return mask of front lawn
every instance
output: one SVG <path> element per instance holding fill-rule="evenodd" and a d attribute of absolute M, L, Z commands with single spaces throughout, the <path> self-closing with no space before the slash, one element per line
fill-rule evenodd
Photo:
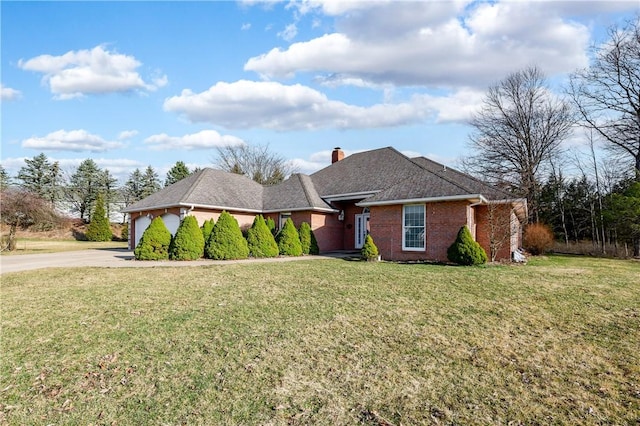
<path fill-rule="evenodd" d="M 0 371 L 0 424 L 27 424 L 172 424 L 318 424 L 322 425 L 501 424 L 634 424 L 640 421 L 640 262 L 557 256 L 533 260 L 527 266 L 491 266 L 478 268 L 323 260 L 181 268 L 123 269 L 56 269 L 2 275 L 2 325 Z"/>
<path fill-rule="evenodd" d="M 16 244 L 16 250 L 12 251 L 4 251 L 0 252 L 2 256 L 11 255 L 49 253 L 82 250 L 110 248 L 127 249 L 127 242 L 116 241 L 98 242 L 72 240 L 50 239 L 26 238 L 19 238 Z"/>

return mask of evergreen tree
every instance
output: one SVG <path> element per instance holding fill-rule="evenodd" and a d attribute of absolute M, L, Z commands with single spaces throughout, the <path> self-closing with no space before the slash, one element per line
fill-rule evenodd
<path fill-rule="evenodd" d="M 127 222 L 125 222 L 121 230 L 121 240 L 126 241 L 128 241 L 129 237 L 129 223 Z"/>
<path fill-rule="evenodd" d="M 149 165 L 142 176 L 141 183 L 142 181 L 141 190 L 141 197 L 145 198 L 154 193 L 158 191 L 161 187 L 160 181 L 158 175 L 154 169 Z"/>
<path fill-rule="evenodd" d="M 197 219 L 193 216 L 186 216 L 180 224 L 170 244 L 169 251 L 169 259 L 174 260 L 196 260 L 202 257 L 204 253 L 204 248 L 205 242 L 201 231 L 198 226 Z"/>
<path fill-rule="evenodd" d="M 97 165 L 93 159 L 85 159 L 78 167 L 71 177 L 68 189 L 68 199 L 79 213 L 81 218 L 87 220 L 98 194 L 104 190 L 104 173 Z"/>
<path fill-rule="evenodd" d="M 273 218 L 269 217 L 267 217 L 266 222 L 266 224 L 271 233 L 275 236 L 277 232 L 275 222 Z"/>
<path fill-rule="evenodd" d="M 215 225 L 206 243 L 205 250 L 205 256 L 208 258 L 218 260 L 243 259 L 248 257 L 249 251 L 247 242 L 244 238 L 236 219 L 224 210 Z"/>
<path fill-rule="evenodd" d="M 143 198 L 143 177 L 141 172 L 139 168 L 136 168 L 130 175 L 123 188 L 123 193 L 126 205 L 128 206 L 136 202 L 141 200 Z"/>
<path fill-rule="evenodd" d="M 263 257 L 274 257 L 278 256 L 279 252 L 278 246 L 262 215 L 257 215 L 254 220 L 252 227 L 248 230 L 247 237 L 249 252 L 252 257 L 260 258 Z"/>
<path fill-rule="evenodd" d="M 0 166 L 0 191 L 5 189 L 9 187 L 11 183 L 11 179 L 5 168 L 1 165 Z"/>
<path fill-rule="evenodd" d="M 361 250 L 361 254 L 362 258 L 368 261 L 375 261 L 378 259 L 379 253 L 377 246 L 375 244 L 371 235 L 367 234 L 365 241 Z"/>
<path fill-rule="evenodd" d="M 168 259 L 168 252 L 172 237 L 170 231 L 168 230 L 161 217 L 154 218 L 149 226 L 144 232 L 138 244 L 134 250 L 134 253 L 136 260 L 164 260 Z"/>
<path fill-rule="evenodd" d="M 188 168 L 183 161 L 177 161 L 173 167 L 169 171 L 166 176 L 165 187 L 177 182 L 185 178 L 191 174 Z"/>
<path fill-rule="evenodd" d="M 310 254 L 311 246 L 311 233 L 312 233 L 310 225 L 306 222 L 302 222 L 298 230 L 300 240 L 303 254 Z"/>
<path fill-rule="evenodd" d="M 640 257 L 640 182 L 629 183 L 624 190 L 610 194 L 607 200 L 607 208 L 604 213 L 605 219 L 615 231 L 619 240 L 625 242 L 631 242 L 633 249 L 633 257 Z"/>
<path fill-rule="evenodd" d="M 483 248 L 475 241 L 466 225 L 464 225 L 459 231 L 456 239 L 452 245 L 448 248 L 447 253 L 448 259 L 452 262 L 462 265 L 479 265 L 487 262 L 487 255 Z"/>
<path fill-rule="evenodd" d="M 205 243 L 207 242 L 210 235 L 215 225 L 215 221 L 212 217 L 211 219 L 205 221 L 202 226 L 201 228 L 203 236 Z"/>
<path fill-rule="evenodd" d="M 302 247 L 298 233 L 292 220 L 289 217 L 280 231 L 276 236 L 276 240 L 278 244 L 280 254 L 290 256 L 300 256 L 303 254 Z"/>
<path fill-rule="evenodd" d="M 106 215 L 103 198 L 101 194 L 96 197 L 94 211 L 87 229 L 86 236 L 89 241 L 111 241 L 113 236 L 109 221 Z"/>
<path fill-rule="evenodd" d="M 311 238 L 311 243 L 310 247 L 309 254 L 314 255 L 318 255 L 320 251 L 319 248 L 317 240 L 313 231 L 312 229 L 310 234 Z"/>
<path fill-rule="evenodd" d="M 61 171 L 58 162 L 51 163 L 45 154 L 41 153 L 32 159 L 25 159 L 25 165 L 18 171 L 17 179 L 21 181 L 20 186 L 25 189 L 41 198 L 50 202 L 54 202 L 60 199 L 61 179 Z"/>

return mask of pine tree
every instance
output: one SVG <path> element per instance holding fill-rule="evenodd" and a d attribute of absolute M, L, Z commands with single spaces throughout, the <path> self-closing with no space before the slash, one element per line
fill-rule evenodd
<path fill-rule="evenodd" d="M 154 193 L 158 191 L 161 187 L 160 181 L 158 175 L 152 166 L 148 166 L 145 171 L 141 178 L 141 198 L 145 198 Z"/>
<path fill-rule="evenodd" d="M 143 177 L 141 172 L 137 167 L 129 176 L 127 181 L 124 186 L 123 191 L 124 196 L 126 205 L 128 206 L 144 198 L 143 195 Z"/>
<path fill-rule="evenodd" d="M 276 240 L 278 244 L 280 254 L 290 256 L 300 256 L 303 254 L 302 247 L 298 233 L 292 220 L 289 217 L 280 231 L 276 236 Z"/>
<path fill-rule="evenodd" d="M 169 259 L 174 260 L 196 260 L 202 257 L 204 253 L 204 246 L 205 244 L 202 232 L 198 226 L 197 219 L 193 216 L 186 216 L 180 224 L 170 244 L 169 251 Z"/>
<path fill-rule="evenodd" d="M 89 241 L 112 241 L 113 236 L 108 217 L 106 215 L 103 198 L 100 193 L 96 198 L 94 211 L 87 229 L 86 236 Z"/>
<path fill-rule="evenodd" d="M 191 173 L 186 165 L 183 161 L 177 161 L 173 167 L 167 172 L 165 183 L 165 187 L 177 182 L 185 178 L 191 174 Z"/>
<path fill-rule="evenodd" d="M 98 194 L 104 190 L 104 173 L 97 165 L 93 159 L 85 159 L 78 167 L 72 175 L 70 179 L 70 184 L 68 188 L 68 199 L 79 213 L 82 219 L 88 219 L 88 215 L 93 209 L 94 203 Z"/>
<path fill-rule="evenodd" d="M 278 256 L 279 252 L 278 246 L 262 215 L 257 215 L 255 218 L 251 228 L 247 231 L 247 238 L 250 255 L 257 258 L 266 257 L 274 257 Z"/>
<path fill-rule="evenodd" d="M 247 242 L 244 238 L 236 219 L 224 210 L 215 225 L 206 243 L 205 250 L 205 256 L 208 258 L 218 260 L 243 259 L 248 257 L 249 251 Z"/>
<path fill-rule="evenodd" d="M 475 241 L 466 225 L 460 228 L 460 229 L 454 242 L 447 250 L 447 256 L 450 261 L 462 265 L 479 265 L 487 262 L 487 255 L 483 248 Z"/>
<path fill-rule="evenodd" d="M 144 232 L 138 244 L 134 250 L 134 255 L 137 260 L 164 260 L 168 259 L 168 251 L 172 237 L 170 231 L 168 230 L 161 217 L 155 217 Z"/>
<path fill-rule="evenodd" d="M 1 165 L 0 166 L 0 191 L 5 189 L 9 187 L 11 183 L 11 179 L 8 173 L 5 168 Z"/>
<path fill-rule="evenodd" d="M 21 181 L 20 186 L 25 189 L 41 198 L 50 202 L 55 202 L 60 198 L 61 188 L 60 184 L 62 179 L 60 167 L 58 162 L 51 163 L 45 154 L 41 153 L 32 159 L 25 159 L 25 165 L 18 171 L 17 179 Z"/>

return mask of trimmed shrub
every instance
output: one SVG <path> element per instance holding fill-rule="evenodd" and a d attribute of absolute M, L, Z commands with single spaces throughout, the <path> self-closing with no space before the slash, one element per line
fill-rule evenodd
<path fill-rule="evenodd" d="M 152 222 L 144 232 L 138 244 L 134 250 L 135 259 L 140 260 L 164 260 L 168 259 L 168 252 L 172 237 L 170 232 L 167 228 L 162 219 L 158 216 L 152 220 Z"/>
<path fill-rule="evenodd" d="M 175 235 L 171 241 L 169 249 L 169 260 L 196 260 L 202 257 L 204 253 L 204 241 L 203 234 L 197 223 L 197 219 L 193 216 L 186 216 L 180 224 Z"/>
<path fill-rule="evenodd" d="M 250 255 L 257 258 L 268 257 L 274 257 L 278 256 L 279 252 L 278 246 L 262 215 L 257 215 L 251 227 L 247 232 L 247 239 Z"/>
<path fill-rule="evenodd" d="M 213 229 L 205 246 L 205 256 L 210 259 L 220 260 L 243 259 L 248 257 L 249 251 L 247 242 L 243 236 L 237 221 L 234 217 L 225 211 L 223 211 Z"/>
<path fill-rule="evenodd" d="M 554 239 L 553 233 L 549 227 L 541 223 L 534 223 L 528 225 L 525 230 L 523 244 L 525 249 L 533 255 L 540 255 L 545 253 L 551 249 L 553 245 Z"/>
<path fill-rule="evenodd" d="M 204 241 L 207 242 L 215 224 L 215 220 L 212 218 L 210 219 L 205 221 L 202 226 L 201 228 Z"/>
<path fill-rule="evenodd" d="M 88 241 L 112 241 L 113 236 L 110 224 L 105 211 L 103 197 L 99 194 L 95 202 L 95 208 L 86 232 L 86 237 Z"/>
<path fill-rule="evenodd" d="M 314 255 L 318 255 L 320 251 L 319 247 L 314 233 L 312 229 L 310 233 L 311 238 L 311 242 L 309 252 L 309 254 Z"/>
<path fill-rule="evenodd" d="M 361 250 L 361 254 L 362 258 L 368 261 L 377 261 L 379 254 L 378 249 L 374 242 L 372 237 L 368 234 L 365 239 L 365 241 Z"/>
<path fill-rule="evenodd" d="M 276 225 L 274 219 L 270 217 L 267 217 L 266 221 L 266 225 L 274 237 L 275 236 L 277 232 L 276 229 Z"/>
<path fill-rule="evenodd" d="M 298 230 L 299 237 L 301 244 L 303 254 L 310 254 L 311 240 L 311 229 L 310 225 L 306 222 L 302 222 Z"/>
<path fill-rule="evenodd" d="M 276 239 L 280 254 L 290 256 L 302 256 L 302 247 L 298 233 L 292 220 L 288 218 L 280 232 L 276 235 Z"/>
<path fill-rule="evenodd" d="M 455 242 L 448 248 L 447 253 L 448 259 L 452 262 L 462 265 L 479 265 L 487 262 L 487 255 L 483 248 L 475 241 L 474 241 L 470 232 L 466 225 L 459 230 Z"/>

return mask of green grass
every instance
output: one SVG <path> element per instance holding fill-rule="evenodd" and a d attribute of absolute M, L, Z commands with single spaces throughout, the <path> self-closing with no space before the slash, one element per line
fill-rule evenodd
<path fill-rule="evenodd" d="M 324 260 L 182 268 L 124 269 L 55 269 L 2 275 L 2 330 L 0 370 L 0 424 L 191 424 L 368 424 L 373 425 L 396 424 L 635 424 L 640 421 L 640 263 L 631 261 L 553 256 L 534 260 L 525 266 L 460 267 Z"/>
<path fill-rule="evenodd" d="M 21 238 L 17 240 L 16 250 L 12 251 L 6 251 L 0 252 L 2 256 L 9 255 L 33 254 L 61 252 L 92 249 L 111 248 L 127 248 L 127 242 L 112 241 L 106 242 L 97 242 L 70 240 L 48 239 L 33 239 Z"/>

